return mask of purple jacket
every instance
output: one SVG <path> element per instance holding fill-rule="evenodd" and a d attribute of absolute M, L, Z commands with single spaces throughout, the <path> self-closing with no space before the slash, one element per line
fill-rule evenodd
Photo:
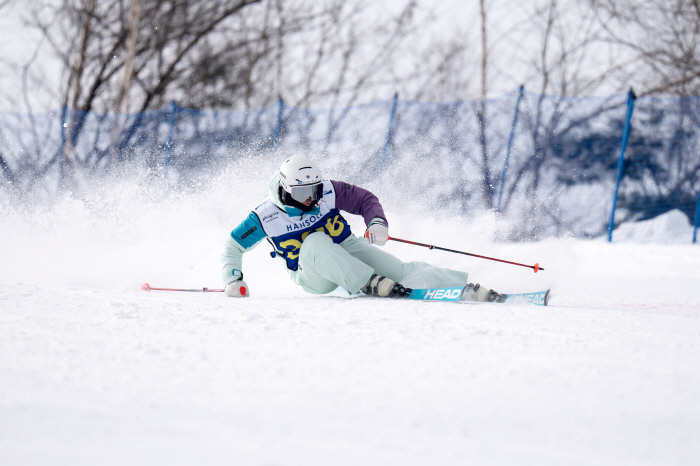
<path fill-rule="evenodd" d="M 382 207 L 378 199 L 374 194 L 367 190 L 344 182 L 331 180 L 336 193 L 336 208 L 356 215 L 361 215 L 364 219 L 366 225 L 369 225 L 370 221 L 375 218 L 382 218 L 388 227 L 388 223 Z"/>

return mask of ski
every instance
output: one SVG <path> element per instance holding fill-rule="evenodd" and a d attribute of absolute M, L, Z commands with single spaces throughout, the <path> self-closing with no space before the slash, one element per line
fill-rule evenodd
<path fill-rule="evenodd" d="M 515 294 L 507 294 L 504 302 L 507 304 L 523 304 L 543 306 L 547 306 L 549 299 L 549 295 L 550 291 L 549 289 L 545 291 L 527 293 Z"/>
<path fill-rule="evenodd" d="M 412 289 L 410 294 L 407 297 L 408 299 L 430 301 L 455 302 L 459 302 L 463 293 L 464 287 L 448 287 L 444 288 Z M 507 294 L 504 303 L 508 304 L 523 305 L 531 305 L 546 306 L 548 303 L 550 290 L 536 292 L 515 294 Z"/>
<path fill-rule="evenodd" d="M 452 288 L 441 288 L 419 289 L 413 289 L 408 297 L 410 299 L 433 301 L 459 301 L 461 297 L 464 287 L 456 287 Z"/>

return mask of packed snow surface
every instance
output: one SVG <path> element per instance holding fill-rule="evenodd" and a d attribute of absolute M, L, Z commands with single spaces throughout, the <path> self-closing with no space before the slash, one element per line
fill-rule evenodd
<path fill-rule="evenodd" d="M 420 260 L 469 272 L 471 280 L 508 294 L 552 288 L 550 307 L 463 303 L 431 303 L 349 296 L 339 290 L 331 296 L 309 296 L 291 282 L 266 243 L 244 257 L 244 273 L 252 295 L 246 299 L 225 298 L 222 293 L 142 292 L 141 287 L 221 288 L 219 257 L 223 239 L 264 196 L 271 165 L 254 174 L 229 171 L 195 189 L 175 192 L 142 180 L 104 183 L 81 195 L 65 192 L 52 200 L 20 201 L 0 196 L 0 465 L 362 465 L 695 465 L 700 455 L 700 249 L 691 243 L 673 244 L 657 234 L 655 243 L 560 238 L 528 243 L 493 242 L 497 221 L 489 216 L 465 218 L 386 206 L 393 236 L 544 267 L 544 272 L 391 242 L 384 249 L 406 260 Z M 348 216 L 357 235 L 365 231 L 361 219 Z"/>

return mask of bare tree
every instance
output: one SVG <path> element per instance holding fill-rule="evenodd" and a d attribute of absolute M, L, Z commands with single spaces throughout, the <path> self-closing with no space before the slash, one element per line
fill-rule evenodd
<path fill-rule="evenodd" d="M 91 0 L 65 0 L 57 7 L 47 4 L 35 7 L 33 11 L 34 25 L 41 30 L 69 71 L 67 82 L 66 102 L 69 106 L 86 112 L 95 109 L 105 111 L 112 108 L 127 96 L 125 85 L 130 85 L 130 107 L 125 111 L 143 111 L 151 107 L 171 86 L 186 74 L 189 61 L 198 54 L 208 38 L 218 34 L 228 26 L 227 22 L 240 16 L 260 0 L 215 1 L 153 0 L 132 1 L 120 0 L 99 1 Z M 238 37 L 227 45 L 236 45 L 247 38 Z M 50 20 L 58 17 L 58 25 Z"/>
<path fill-rule="evenodd" d="M 502 210 L 507 210 L 516 193 L 522 193 L 525 197 L 520 213 L 521 219 L 514 235 L 520 238 L 537 238 L 544 219 L 549 219 L 558 225 L 557 209 L 552 209 L 557 200 L 557 192 L 540 193 L 545 175 L 551 176 L 562 156 L 556 147 L 570 147 L 570 134 L 597 115 L 603 114 L 607 108 L 605 104 L 581 119 L 568 113 L 573 101 L 562 97 L 575 96 L 595 89 L 618 67 L 610 62 L 600 61 L 594 72 L 589 69 L 593 58 L 600 58 L 610 51 L 600 50 L 604 43 L 601 38 L 601 28 L 594 12 L 587 5 L 567 0 L 547 0 L 538 4 L 533 13 L 528 19 L 527 29 L 523 31 L 538 45 L 528 50 L 527 69 L 530 73 L 523 79 L 538 91 L 533 103 L 520 118 L 520 127 L 526 131 L 530 140 L 531 151 L 520 158 L 517 169 L 512 171 L 508 190 L 502 204 Z M 561 179 L 569 179 L 564 174 L 559 173 Z M 565 163 L 562 167 L 565 172 L 568 168 Z"/>
<path fill-rule="evenodd" d="M 371 94 L 373 89 L 394 90 L 399 81 L 410 78 L 410 73 L 387 80 L 392 65 L 406 38 L 419 29 L 412 16 L 417 4 L 408 0 L 402 9 L 377 21 L 368 21 L 371 2 L 291 0 L 88 0 L 37 1 L 31 7 L 31 24 L 40 31 L 64 66 L 62 101 L 69 109 L 80 110 L 69 117 L 64 155 L 66 171 L 78 163 L 72 150 L 83 129 L 87 112 L 130 112 L 138 115 L 172 101 L 194 108 L 252 109 L 267 106 L 282 95 L 295 106 L 320 105 L 346 108 Z M 111 129 L 113 151 L 118 158 L 140 122 L 140 116 L 126 127 L 116 125 Z M 329 138 L 347 112 L 330 114 Z"/>
<path fill-rule="evenodd" d="M 136 46 L 138 41 L 141 11 L 141 0 L 130 0 L 128 24 L 128 40 L 127 38 L 123 75 L 115 105 L 115 111 L 121 112 L 123 110 L 125 113 L 129 108 L 129 98 L 131 83 L 134 73 L 136 53 Z"/>
<path fill-rule="evenodd" d="M 624 48 L 630 53 L 630 70 L 636 73 L 627 75 L 632 80 L 639 95 L 656 95 L 661 94 L 683 96 L 700 94 L 700 2 L 696 0 L 590 0 L 606 33 L 609 42 Z"/>
<path fill-rule="evenodd" d="M 480 97 L 475 107 L 478 125 L 479 137 L 479 144 L 481 148 L 481 160 L 479 164 L 481 175 L 481 184 L 482 198 L 484 202 L 484 207 L 489 210 L 493 209 L 494 197 L 495 189 L 490 167 L 488 150 L 486 136 L 486 124 L 487 126 L 486 111 L 487 81 L 488 59 L 487 24 L 487 18 L 485 0 L 479 0 L 481 48 L 480 72 L 481 77 L 480 86 Z"/>
<path fill-rule="evenodd" d="M 203 0 L 64 0 L 60 2 L 32 3 L 32 24 L 40 30 L 64 65 L 64 105 L 79 112 L 70 114 L 67 122 L 66 141 L 62 149 L 64 178 L 67 182 L 79 175 L 79 161 L 73 149 L 83 129 L 88 112 L 116 110 L 141 112 L 163 103 L 161 99 L 187 75 L 192 58 L 197 56 L 208 38 L 223 31 L 231 23 L 240 30 L 242 21 L 234 22 L 260 0 L 215 1 Z M 128 128 L 112 127 L 112 151 L 120 152 L 128 143 L 140 121 L 136 119 Z M 250 38 L 237 36 L 228 45 L 237 44 Z"/>
<path fill-rule="evenodd" d="M 445 39 L 436 39 L 430 42 L 416 59 L 416 63 L 412 65 L 413 73 L 407 83 L 399 82 L 399 95 L 410 96 L 413 100 L 439 102 L 446 102 L 463 99 L 469 95 L 474 81 L 470 72 L 471 66 L 469 56 L 471 49 L 467 33 L 463 29 Z"/>
<path fill-rule="evenodd" d="M 32 25 L 40 30 L 66 68 L 64 100 L 69 107 L 85 111 L 107 111 L 113 109 L 136 112 L 158 107 L 170 99 L 194 108 L 258 108 L 272 102 L 280 95 L 294 105 L 351 105 L 361 97 L 366 101 L 374 86 L 389 95 L 401 81 L 410 78 L 410 72 L 387 79 L 394 60 L 407 38 L 419 29 L 412 16 L 417 4 L 410 0 L 396 14 L 369 21 L 371 2 L 287 0 L 63 0 L 58 4 L 49 0 L 32 4 Z"/>

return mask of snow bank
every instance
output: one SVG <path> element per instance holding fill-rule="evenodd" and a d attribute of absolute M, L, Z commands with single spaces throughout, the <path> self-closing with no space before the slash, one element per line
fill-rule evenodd
<path fill-rule="evenodd" d="M 624 223 L 614 230 L 613 235 L 613 241 L 620 242 L 655 243 L 676 244 L 691 243 L 693 236 L 694 226 L 689 222 L 688 218 L 682 211 L 675 209 L 656 217 L 645 221 Z"/>

